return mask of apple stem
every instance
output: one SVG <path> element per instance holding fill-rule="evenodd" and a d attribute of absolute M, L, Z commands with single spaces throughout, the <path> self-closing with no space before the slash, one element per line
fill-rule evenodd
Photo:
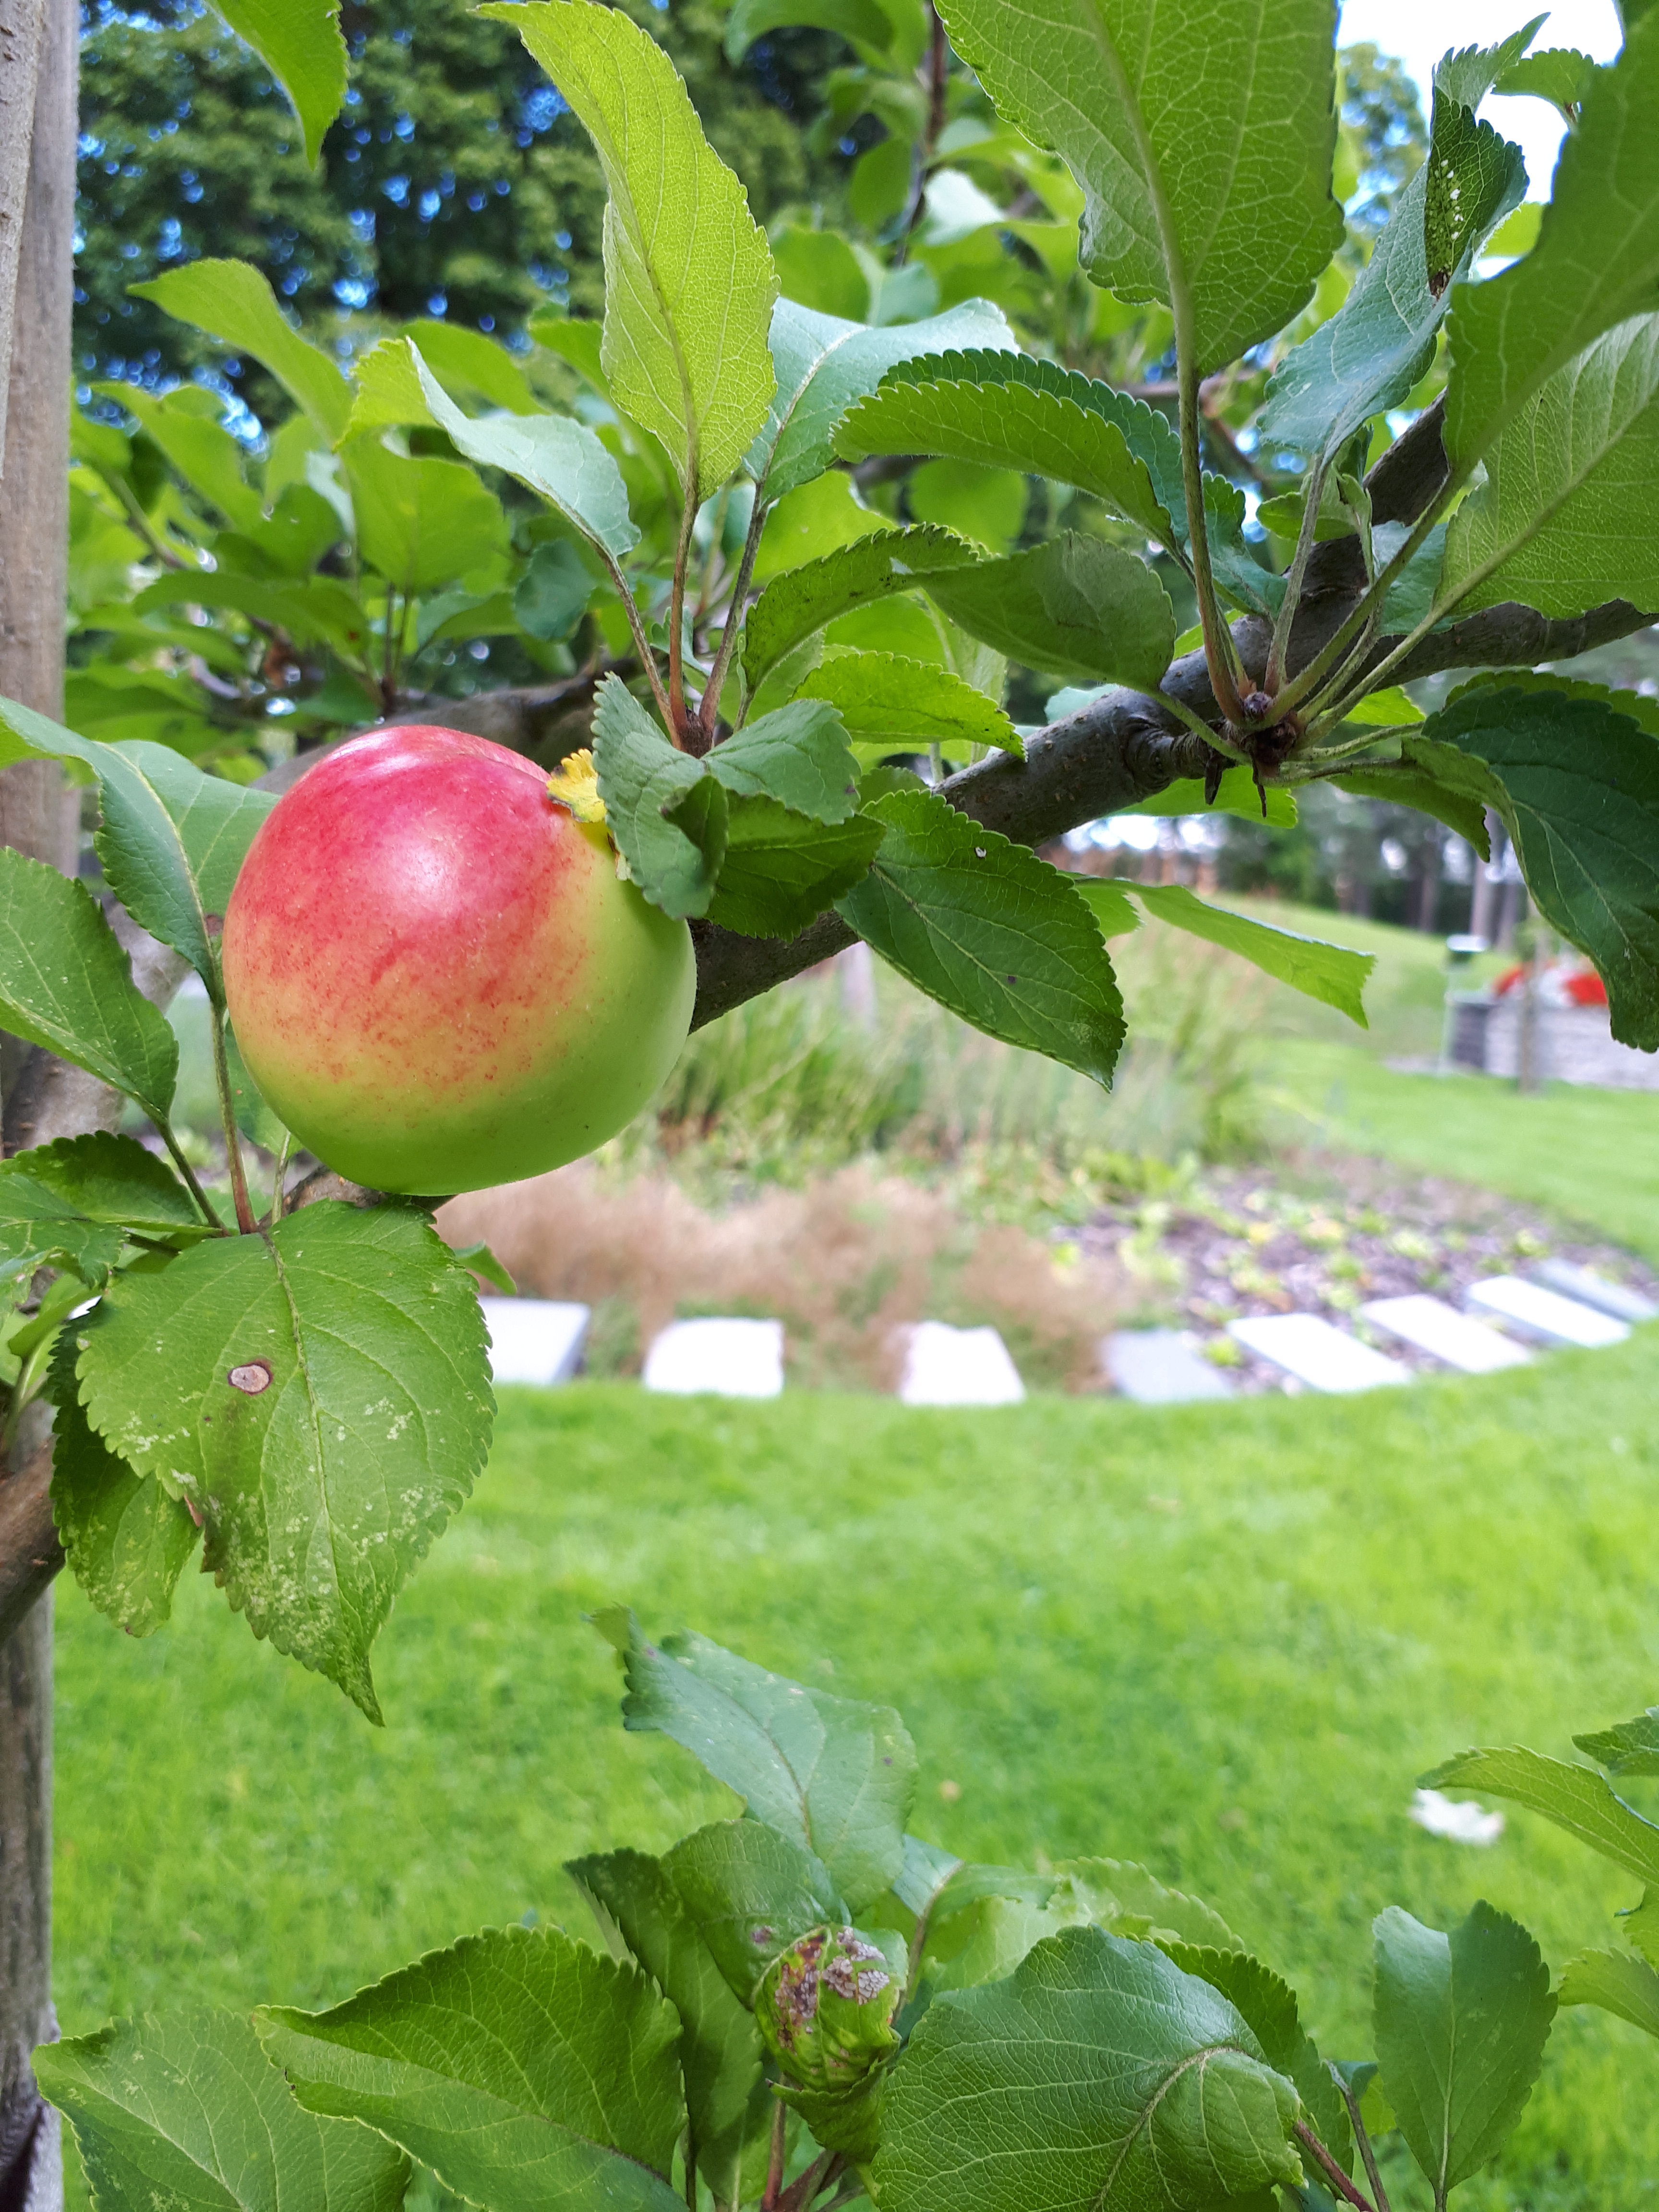
<path fill-rule="evenodd" d="M 225 1042 L 225 1018 L 222 1010 L 215 1008 L 212 1030 L 216 1085 L 218 1092 L 232 1192 L 239 1233 L 253 1234 L 257 1227 L 251 1206 L 230 1085 Z"/>

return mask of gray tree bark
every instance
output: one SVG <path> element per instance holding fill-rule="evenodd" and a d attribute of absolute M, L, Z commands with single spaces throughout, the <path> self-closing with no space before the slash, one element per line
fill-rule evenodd
<path fill-rule="evenodd" d="M 71 0 L 7 0 L 0 7 L 0 339 L 6 339 L 3 467 L 0 467 L 0 691 L 56 717 L 62 715 L 67 548 L 67 483 L 78 11 Z M 57 2034 L 51 1987 L 52 1604 L 47 1588 L 0 1647 L 0 2212 L 57 2212 L 63 2201 L 58 2116 L 40 2099 L 29 2059 L 34 2045 Z M 55 767 L 27 765 L 0 774 L 0 842 L 72 872 L 77 854 L 76 805 Z M 38 1429 L 20 1441 L 17 1469 L 0 1480 L 0 1525 L 30 1515 L 43 1491 L 44 1438 Z M 0 1053 L 0 1081 L 9 1094 L 39 1091 L 33 1054 L 10 1040 Z M 33 1519 L 33 1554 L 43 1549 Z"/>

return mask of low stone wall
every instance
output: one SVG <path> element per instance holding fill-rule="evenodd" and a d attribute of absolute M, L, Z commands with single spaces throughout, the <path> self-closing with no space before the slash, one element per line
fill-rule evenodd
<path fill-rule="evenodd" d="M 1659 1091 L 1659 1055 L 1639 1052 L 1613 1040 L 1606 1007 L 1543 1006 L 1536 1009 L 1536 1073 L 1539 1079 L 1599 1087 Z M 1522 1006 L 1518 992 L 1494 999 L 1481 993 L 1459 994 L 1454 1000 L 1451 1055 L 1455 1066 L 1513 1079 L 1519 1074 Z"/>

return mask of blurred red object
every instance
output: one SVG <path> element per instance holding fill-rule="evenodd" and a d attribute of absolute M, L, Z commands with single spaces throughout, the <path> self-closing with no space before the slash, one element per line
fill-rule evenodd
<path fill-rule="evenodd" d="M 1606 1006 L 1608 1001 L 1603 981 L 1595 969 L 1586 965 L 1570 969 L 1561 965 L 1547 970 L 1540 981 L 1541 993 L 1547 1003 L 1590 1006 Z M 1527 969 L 1519 963 L 1501 974 L 1491 986 L 1495 995 L 1503 996 L 1521 986 L 1526 979 Z"/>

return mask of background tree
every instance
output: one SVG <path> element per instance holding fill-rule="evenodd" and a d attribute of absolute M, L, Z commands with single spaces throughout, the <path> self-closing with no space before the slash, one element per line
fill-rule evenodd
<path fill-rule="evenodd" d="M 245 392 L 263 416 L 276 398 L 266 377 L 130 294 L 131 285 L 207 253 L 237 258 L 258 267 L 302 319 L 358 348 L 389 323 L 434 314 L 520 341 L 531 313 L 552 301 L 596 315 L 601 304 L 599 234 L 605 191 L 590 145 L 511 29 L 441 0 L 382 0 L 343 9 L 352 86 L 315 167 L 307 161 L 294 112 L 264 62 L 195 0 L 162 0 L 140 15 L 106 3 L 84 9 L 75 341 L 76 374 L 164 386 L 202 370 Z M 817 108 L 817 80 L 847 48 L 829 33 L 775 32 L 744 66 L 726 60 L 720 14 L 700 2 L 669 9 L 625 0 L 674 58 L 717 149 L 739 175 L 761 219 L 809 194 L 839 193 L 844 157 L 813 155 L 799 125 Z"/>

